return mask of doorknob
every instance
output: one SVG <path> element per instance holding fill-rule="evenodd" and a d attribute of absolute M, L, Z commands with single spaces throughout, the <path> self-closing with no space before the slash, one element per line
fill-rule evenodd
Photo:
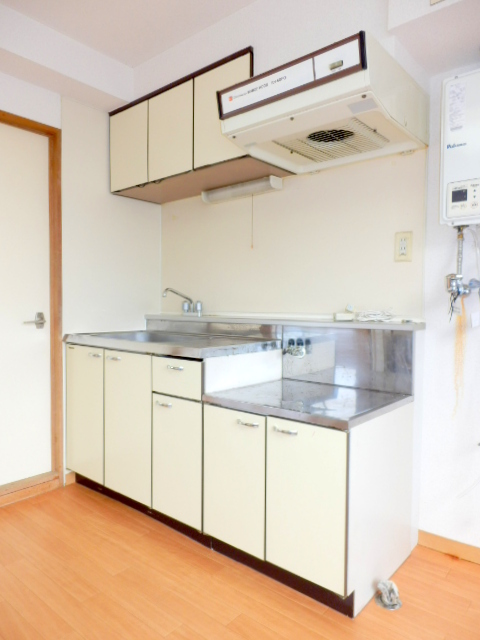
<path fill-rule="evenodd" d="M 35 324 L 36 328 L 41 330 L 44 326 L 46 322 L 46 320 L 43 312 L 37 312 L 35 315 L 35 319 L 31 321 L 24 321 L 23 324 Z"/>

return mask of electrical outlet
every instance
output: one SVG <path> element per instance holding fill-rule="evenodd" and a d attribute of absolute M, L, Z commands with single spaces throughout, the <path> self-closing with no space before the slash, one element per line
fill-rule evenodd
<path fill-rule="evenodd" d="M 471 324 L 472 328 L 476 328 L 476 327 L 480 326 L 480 312 L 475 312 L 471 313 Z"/>
<path fill-rule="evenodd" d="M 412 254 L 413 232 L 397 232 L 395 235 L 395 261 L 412 261 Z"/>

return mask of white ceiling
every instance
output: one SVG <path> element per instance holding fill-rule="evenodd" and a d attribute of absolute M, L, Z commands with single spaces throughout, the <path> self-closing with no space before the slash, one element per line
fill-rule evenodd
<path fill-rule="evenodd" d="M 87 46 L 131 67 L 135 67 L 257 0 L 1 0 L 2 4 Z"/>
<path fill-rule="evenodd" d="M 430 75 L 435 75 L 454 69 L 480 63 L 480 0 L 462 0 L 450 5 L 436 4 L 438 9 L 392 29 L 391 33 L 395 35 L 410 54 L 423 68 Z"/>

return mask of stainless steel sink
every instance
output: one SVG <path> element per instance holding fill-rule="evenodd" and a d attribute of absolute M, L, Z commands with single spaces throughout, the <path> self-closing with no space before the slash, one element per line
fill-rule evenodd
<path fill-rule="evenodd" d="M 202 359 L 206 357 L 220 356 L 271 350 L 281 348 L 281 343 L 277 340 L 267 340 L 224 335 L 185 334 L 143 330 L 141 331 L 133 331 L 67 335 L 64 340 L 68 343 L 118 350 L 146 353 L 157 355 L 169 355 Z"/>

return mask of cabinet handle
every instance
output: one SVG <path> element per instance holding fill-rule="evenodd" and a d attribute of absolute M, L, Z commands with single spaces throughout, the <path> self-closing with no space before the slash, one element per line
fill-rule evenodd
<path fill-rule="evenodd" d="M 90 352 L 88 354 L 89 357 L 96 358 L 101 358 L 101 354 Z"/>
<path fill-rule="evenodd" d="M 162 403 L 157 400 L 155 403 L 158 406 L 168 408 L 172 408 L 172 403 Z"/>
<path fill-rule="evenodd" d="M 274 425 L 273 428 L 273 429 L 275 432 L 294 436 L 298 435 L 298 430 L 283 429 L 278 427 Z"/>
<path fill-rule="evenodd" d="M 167 365 L 167 368 L 171 370 L 179 371 L 183 371 L 184 369 L 184 367 L 182 366 L 175 366 Z"/>
<path fill-rule="evenodd" d="M 342 67 L 344 63 L 343 60 L 339 60 L 339 61 L 334 62 L 329 65 L 329 69 L 332 71 L 334 70 Z"/>
<path fill-rule="evenodd" d="M 253 423 L 243 422 L 242 420 L 238 419 L 237 420 L 237 424 L 244 426 L 255 428 L 257 428 L 259 427 L 259 423 Z"/>
<path fill-rule="evenodd" d="M 121 361 L 121 357 L 113 356 L 106 356 L 107 361 L 108 360 L 115 361 Z"/>

